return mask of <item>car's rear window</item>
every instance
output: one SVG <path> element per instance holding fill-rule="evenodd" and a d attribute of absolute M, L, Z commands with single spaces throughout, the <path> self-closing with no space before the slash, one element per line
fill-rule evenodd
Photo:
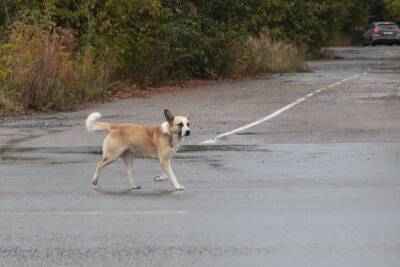
<path fill-rule="evenodd" d="M 400 28 L 395 24 L 378 24 L 377 26 L 378 28 L 383 30 L 385 29 L 394 30 Z"/>

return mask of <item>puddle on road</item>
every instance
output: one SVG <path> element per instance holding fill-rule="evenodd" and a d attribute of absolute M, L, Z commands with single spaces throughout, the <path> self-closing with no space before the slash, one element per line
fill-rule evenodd
<path fill-rule="evenodd" d="M 400 100 L 400 95 L 385 95 L 387 96 L 374 97 L 370 97 L 371 100 Z"/>
<path fill-rule="evenodd" d="M 8 147 L 4 149 L 4 152 L 15 153 L 39 153 L 62 154 L 101 154 L 102 152 L 101 147 L 87 146 L 81 146 L 79 147 Z M 178 154 L 184 153 L 209 152 L 270 152 L 270 150 L 258 145 L 182 145 L 178 151 Z"/>
<path fill-rule="evenodd" d="M 4 161 L 35 161 L 39 161 L 46 160 L 49 158 L 41 157 L 27 157 L 11 156 L 1 156 L 1 160 Z"/>
<path fill-rule="evenodd" d="M 45 134 L 49 134 L 61 132 L 64 130 L 56 129 L 51 129 L 53 130 L 48 130 L 43 133 L 34 133 L 33 134 L 31 130 L 20 130 L 20 132 L 24 132 L 27 134 L 11 139 L 7 140 L 5 144 L 4 145 L 0 147 L 0 155 L 13 150 L 17 148 L 14 146 L 20 143 L 44 136 Z M 27 148 L 23 147 L 21 152 L 31 151 L 31 148 Z M 15 132 L 11 134 L 6 134 L 2 136 L 15 136 Z"/>
<path fill-rule="evenodd" d="M 0 154 L 2 154 L 14 149 L 14 145 L 18 144 L 18 143 L 33 139 L 34 138 L 36 138 L 41 136 L 43 135 L 28 135 L 30 136 L 25 136 L 13 139 L 8 141 L 5 146 L 0 147 Z M 27 148 L 22 148 L 25 149 Z M 28 149 L 29 151 L 29 148 Z"/>
<path fill-rule="evenodd" d="M 77 164 L 84 163 L 85 160 L 76 157 L 76 155 L 93 154 L 100 158 L 102 152 L 101 147 L 85 146 L 87 147 L 8 147 L 3 150 L 1 154 L 0 160 L 7 164 L 25 164 L 29 163 L 50 165 L 63 164 Z M 224 164 L 222 154 L 214 154 L 213 152 L 267 152 L 271 151 L 264 147 L 255 145 L 182 145 L 174 159 L 191 163 L 202 163 L 210 166 L 213 168 L 223 168 Z M 208 154 L 207 152 L 212 152 L 212 155 Z"/>
<path fill-rule="evenodd" d="M 252 132 L 238 132 L 240 133 L 236 133 L 236 135 L 245 135 L 243 136 L 252 135 L 259 135 L 262 133 Z"/>
<path fill-rule="evenodd" d="M 365 96 L 360 97 L 359 99 L 364 100 L 375 101 L 373 100 L 380 101 L 398 100 L 400 100 L 400 93 L 396 93 L 398 92 L 390 94 L 384 93 L 372 93 Z"/>
<path fill-rule="evenodd" d="M 199 152 L 253 152 L 269 152 L 271 151 L 261 146 L 255 145 L 184 145 L 179 149 L 178 153 Z"/>

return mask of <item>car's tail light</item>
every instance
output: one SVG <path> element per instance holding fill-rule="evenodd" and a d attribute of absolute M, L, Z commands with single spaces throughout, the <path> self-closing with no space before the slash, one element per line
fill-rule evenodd
<path fill-rule="evenodd" d="M 375 28 L 371 31 L 374 33 L 379 33 L 380 30 L 377 28 Z"/>

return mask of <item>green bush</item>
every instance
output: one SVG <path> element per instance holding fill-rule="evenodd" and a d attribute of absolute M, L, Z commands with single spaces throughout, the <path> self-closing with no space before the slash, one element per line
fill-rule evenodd
<path fill-rule="evenodd" d="M 64 108 L 73 103 L 81 102 L 104 93 L 110 82 L 126 81 L 135 86 L 151 86 L 170 83 L 175 83 L 194 78 L 214 79 L 252 75 L 264 72 L 290 72 L 307 70 L 302 58 L 321 55 L 321 48 L 328 44 L 347 44 L 358 39 L 366 24 L 372 19 L 399 18 L 399 0 L 340 0 L 336 1 L 324 0 L 211 0 L 207 1 L 193 0 L 188 1 L 174 0 L 63 0 L 57 1 L 29 0 L 4 0 L 0 10 L 0 102 L 3 108 L 18 110 Z M 262 32 L 268 28 L 268 37 Z"/>

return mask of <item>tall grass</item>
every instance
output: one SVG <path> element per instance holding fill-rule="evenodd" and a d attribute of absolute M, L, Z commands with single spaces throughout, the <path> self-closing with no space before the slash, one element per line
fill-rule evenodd
<path fill-rule="evenodd" d="M 0 46 L 0 106 L 3 110 L 14 111 L 62 109 L 73 103 L 81 102 L 87 99 L 103 93 L 107 86 L 112 72 L 112 64 L 108 64 L 103 60 L 96 60 L 89 47 L 78 51 L 74 30 L 58 28 L 46 17 L 36 20 L 30 17 L 26 17 L 13 23 L 10 29 L 7 43 Z"/>
<path fill-rule="evenodd" d="M 309 68 L 305 62 L 303 54 L 298 48 L 291 44 L 281 41 L 273 41 L 267 34 L 263 34 L 259 37 L 249 37 L 246 47 L 248 48 L 241 67 L 243 73 L 250 75 L 254 75 L 264 73 L 281 73 L 300 72 L 309 71 Z"/>

